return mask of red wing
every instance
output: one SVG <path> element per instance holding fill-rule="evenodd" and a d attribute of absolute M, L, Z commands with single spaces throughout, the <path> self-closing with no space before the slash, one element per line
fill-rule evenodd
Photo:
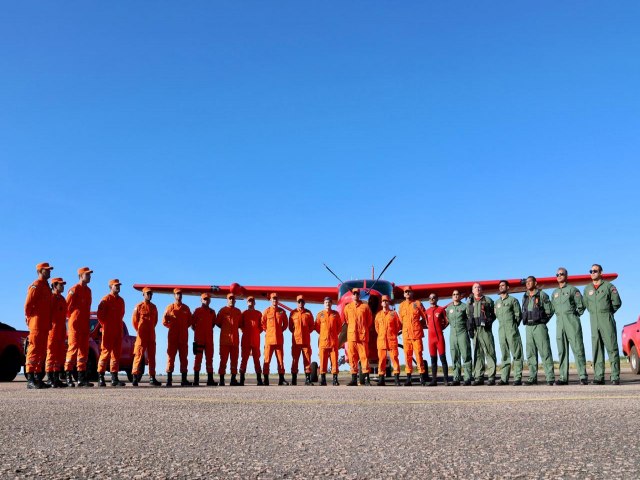
<path fill-rule="evenodd" d="M 489 295 L 498 293 L 498 285 L 501 280 L 496 280 L 447 283 L 431 284 L 411 285 L 415 299 L 426 299 L 432 293 L 436 293 L 439 297 L 446 298 L 450 298 L 453 290 L 459 290 L 462 297 L 466 297 L 470 295 L 473 284 L 478 282 L 483 288 L 483 293 Z M 557 277 L 545 277 L 543 278 L 537 278 L 538 288 L 543 289 L 557 288 Z M 525 283 L 526 279 L 507 279 L 510 285 L 510 293 L 524 292 L 526 290 Z M 569 284 L 576 286 L 585 285 L 591 282 L 590 275 L 569 276 Z M 402 287 L 395 287 L 394 294 L 395 298 L 403 299 L 403 292 Z M 602 275 L 603 279 L 610 281 L 619 277 L 616 273 Z"/>
<path fill-rule="evenodd" d="M 169 285 L 135 284 L 133 287 L 139 291 L 146 287 L 151 288 L 154 293 L 160 293 L 169 294 L 173 293 L 174 288 L 180 288 L 184 295 L 199 295 L 206 292 L 215 298 L 225 298 L 228 293 L 234 293 L 237 298 L 241 299 L 250 296 L 254 296 L 258 300 L 268 300 L 269 294 L 273 292 L 277 293 L 280 302 L 285 301 L 295 302 L 298 295 L 303 295 L 307 303 L 323 303 L 325 297 L 329 297 L 336 303 L 338 299 L 338 287 L 299 287 L 277 286 L 242 286 L 236 283 L 227 286 L 203 285 Z"/>

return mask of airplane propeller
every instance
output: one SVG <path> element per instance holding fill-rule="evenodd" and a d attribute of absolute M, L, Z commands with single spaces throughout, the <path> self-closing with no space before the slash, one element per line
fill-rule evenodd
<path fill-rule="evenodd" d="M 388 263 L 384 268 L 371 286 L 367 289 L 367 293 L 371 293 L 370 292 L 380 279 L 384 273 L 395 259 L 398 256 L 394 256 Z"/>
<path fill-rule="evenodd" d="M 327 265 L 323 263 L 323 264 L 328 271 L 338 280 L 341 284 L 344 283 Z"/>

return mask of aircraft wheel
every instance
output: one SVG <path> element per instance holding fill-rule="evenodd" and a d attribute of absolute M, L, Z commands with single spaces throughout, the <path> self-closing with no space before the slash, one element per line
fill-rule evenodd
<path fill-rule="evenodd" d="M 632 346 L 630 351 L 629 360 L 631 367 L 632 372 L 636 374 L 640 374 L 640 361 L 638 353 L 636 346 Z"/>
<path fill-rule="evenodd" d="M 318 363 L 316 362 L 311 362 L 310 366 L 311 370 L 310 379 L 311 377 L 311 382 L 318 382 Z"/>
<path fill-rule="evenodd" d="M 16 348 L 7 348 L 0 356 L 0 382 L 8 382 L 14 380 L 21 368 L 20 355 Z"/>

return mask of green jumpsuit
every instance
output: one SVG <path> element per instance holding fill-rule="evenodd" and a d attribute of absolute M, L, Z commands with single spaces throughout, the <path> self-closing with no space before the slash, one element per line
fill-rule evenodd
<path fill-rule="evenodd" d="M 464 370 L 464 382 L 469 381 L 471 377 L 471 348 L 467 328 L 467 305 L 461 302 L 457 305 L 450 303 L 446 308 L 446 313 L 451 327 L 450 332 L 450 347 L 453 365 L 453 380 L 460 383 L 461 377 L 461 359 Z"/>
<path fill-rule="evenodd" d="M 486 363 L 486 372 L 490 383 L 495 381 L 496 367 L 496 358 L 494 337 L 492 331 L 492 324 L 495 319 L 494 304 L 493 300 L 488 297 L 484 296 L 479 300 L 475 300 L 471 297 L 468 307 L 469 320 L 468 321 L 470 335 L 473 339 L 475 363 L 474 366 L 474 377 L 476 381 L 483 381 L 483 371 Z M 485 325 L 481 325 L 483 321 Z"/>
<path fill-rule="evenodd" d="M 525 292 L 523 299 L 523 319 L 526 325 L 526 348 L 529 371 L 529 382 L 537 382 L 538 360 L 538 353 L 544 365 L 545 374 L 547 382 L 553 382 L 555 379 L 553 359 L 547 325 L 546 324 L 554 314 L 553 307 L 548 295 L 544 291 L 539 290 L 527 301 L 529 293 Z M 528 320 L 537 308 L 542 318 L 535 320 Z"/>
<path fill-rule="evenodd" d="M 557 321 L 556 328 L 556 335 L 559 358 L 559 382 L 567 382 L 569 373 L 569 346 L 573 351 L 576 365 L 580 379 L 587 379 L 585 351 L 580 316 L 585 312 L 582 296 L 577 288 L 568 284 L 563 287 L 555 289 L 550 297 L 553 305 Z"/>
<path fill-rule="evenodd" d="M 507 295 L 504 299 L 500 297 L 495 301 L 495 313 L 499 323 L 499 342 L 502 354 L 502 365 L 501 380 L 506 383 L 509 379 L 511 367 L 511 357 L 513 357 L 514 371 L 514 380 L 520 381 L 522 377 L 523 363 L 522 343 L 520 333 L 518 328 L 521 320 L 521 308 L 517 299 L 511 296 Z"/>
<path fill-rule="evenodd" d="M 612 284 L 603 280 L 597 289 L 592 284 L 585 287 L 583 300 L 584 304 L 590 315 L 594 372 L 594 381 L 603 381 L 605 372 L 604 361 L 604 349 L 606 348 L 611 364 L 611 381 L 619 381 L 620 371 L 620 361 L 617 337 L 617 329 L 614 314 L 621 306 L 621 300 L 616 287 Z"/>

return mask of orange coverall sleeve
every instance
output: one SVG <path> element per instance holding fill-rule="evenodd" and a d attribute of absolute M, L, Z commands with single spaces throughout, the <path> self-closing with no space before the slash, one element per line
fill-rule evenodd
<path fill-rule="evenodd" d="M 293 333 L 294 331 L 294 327 L 293 316 L 295 312 L 295 309 L 294 311 L 290 313 L 289 319 L 289 323 L 288 327 L 289 331 Z M 283 331 L 285 328 L 287 327 L 283 327 Z"/>
<path fill-rule="evenodd" d="M 170 326 L 171 320 L 175 318 L 173 314 L 173 312 L 172 305 L 169 305 L 165 310 L 162 323 L 164 326 L 168 328 Z"/>
<path fill-rule="evenodd" d="M 102 299 L 98 307 L 97 314 L 98 321 L 102 327 L 104 325 L 107 313 L 106 311 L 108 307 L 106 302 L 105 299 Z"/>
<path fill-rule="evenodd" d="M 35 307 L 35 295 L 37 288 L 32 284 L 28 289 L 27 295 L 25 303 L 25 316 L 33 316 L 35 312 L 34 313 Z"/>
<path fill-rule="evenodd" d="M 260 324 L 261 330 L 262 331 L 266 331 L 267 327 L 267 324 L 266 309 L 265 312 L 263 312 Z"/>
<path fill-rule="evenodd" d="M 136 332 L 138 331 L 139 321 L 138 306 L 136 306 L 133 311 L 132 316 L 132 324 Z"/>
<path fill-rule="evenodd" d="M 280 316 L 281 320 L 281 329 L 284 333 L 284 330 L 286 330 L 288 326 L 288 322 L 286 313 L 282 312 Z"/>

